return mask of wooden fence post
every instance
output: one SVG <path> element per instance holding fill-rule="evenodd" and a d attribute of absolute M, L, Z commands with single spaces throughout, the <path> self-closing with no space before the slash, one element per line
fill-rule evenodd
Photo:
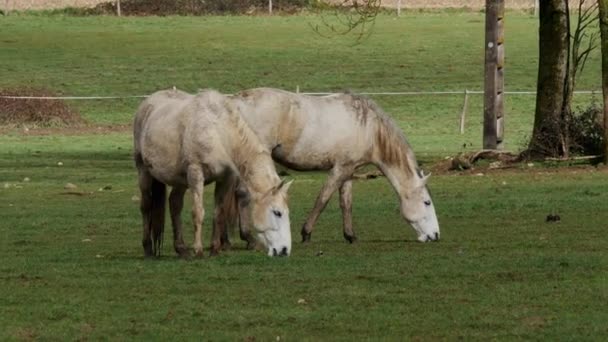
<path fill-rule="evenodd" d="M 503 148 L 504 126 L 504 29 L 504 0 L 486 0 L 485 43 L 485 66 L 484 89 L 484 112 L 483 145 L 483 149 L 499 149 Z"/>
<path fill-rule="evenodd" d="M 269 15 L 272 15 L 273 7 L 273 5 L 272 0 L 269 0 L 268 7 Z"/>
<path fill-rule="evenodd" d="M 401 0 L 398 0 L 397 7 L 397 16 L 400 16 L 401 12 L 401 4 L 402 4 Z"/>
<path fill-rule="evenodd" d="M 121 4 L 120 0 L 116 0 L 117 16 L 121 17 Z"/>
<path fill-rule="evenodd" d="M 468 89 L 465 89 L 464 96 L 463 108 L 460 117 L 460 134 L 464 134 L 465 122 L 466 113 L 468 108 L 468 102 L 469 96 Z"/>

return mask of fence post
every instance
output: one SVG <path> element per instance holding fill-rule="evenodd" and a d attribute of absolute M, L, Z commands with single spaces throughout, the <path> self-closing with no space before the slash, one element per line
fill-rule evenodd
<path fill-rule="evenodd" d="M 268 7 L 269 14 L 272 15 L 273 7 L 272 0 L 269 0 Z"/>
<path fill-rule="evenodd" d="M 534 3 L 534 12 L 533 12 L 536 17 L 538 16 L 539 6 L 539 0 L 535 0 Z"/>
<path fill-rule="evenodd" d="M 9 14 L 9 0 L 5 0 L 4 13 L 5 16 L 8 16 Z"/>
<path fill-rule="evenodd" d="M 299 85 L 297 85 L 296 89 L 296 93 L 299 93 L 300 91 Z"/>
<path fill-rule="evenodd" d="M 116 0 L 117 16 L 121 17 L 121 4 L 120 0 Z"/>
<path fill-rule="evenodd" d="M 485 42 L 484 103 L 483 149 L 501 149 L 503 144 L 504 122 L 504 104 L 503 100 L 504 92 L 504 79 L 503 75 L 504 63 L 504 0 L 486 0 Z"/>
<path fill-rule="evenodd" d="M 397 16 L 400 16 L 401 12 L 401 0 L 398 0 L 397 7 Z"/>
<path fill-rule="evenodd" d="M 464 97 L 463 108 L 460 117 L 460 134 L 464 134 L 465 120 L 465 118 L 468 106 L 468 100 L 469 96 L 468 89 L 465 89 L 464 93 Z"/>

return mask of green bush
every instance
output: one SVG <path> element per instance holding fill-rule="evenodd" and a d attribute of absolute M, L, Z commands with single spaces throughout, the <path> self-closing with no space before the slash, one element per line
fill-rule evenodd
<path fill-rule="evenodd" d="M 571 154 L 590 155 L 598 155 L 603 153 L 602 149 L 603 143 L 603 129 L 602 125 L 603 119 L 603 115 L 602 108 L 595 103 L 592 103 L 587 107 L 572 114 L 570 125 L 570 139 L 571 143 L 570 150 Z"/>

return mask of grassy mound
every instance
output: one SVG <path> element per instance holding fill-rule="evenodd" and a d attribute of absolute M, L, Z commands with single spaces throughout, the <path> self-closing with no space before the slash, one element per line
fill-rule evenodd
<path fill-rule="evenodd" d="M 63 100 L 57 99 L 30 99 L 10 98 L 10 96 L 20 96 L 53 97 L 58 95 L 47 89 L 20 87 L 21 88 L 4 89 L 0 89 L 0 125 L 16 125 L 27 124 L 40 127 L 63 127 L 81 125 L 85 123 L 85 121 L 76 110 L 72 109 Z"/>

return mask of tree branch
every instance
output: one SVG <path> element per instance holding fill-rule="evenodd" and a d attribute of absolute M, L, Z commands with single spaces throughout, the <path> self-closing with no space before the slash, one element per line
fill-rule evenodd
<path fill-rule="evenodd" d="M 371 34 L 375 21 L 377 15 L 380 9 L 381 0 L 344 0 L 339 4 L 333 7 L 333 16 L 339 25 L 332 24 L 324 15 L 320 15 L 321 21 L 321 25 L 311 26 L 316 33 L 323 37 L 328 38 L 340 35 L 347 35 L 351 33 L 356 33 L 356 44 L 367 38 Z"/>

